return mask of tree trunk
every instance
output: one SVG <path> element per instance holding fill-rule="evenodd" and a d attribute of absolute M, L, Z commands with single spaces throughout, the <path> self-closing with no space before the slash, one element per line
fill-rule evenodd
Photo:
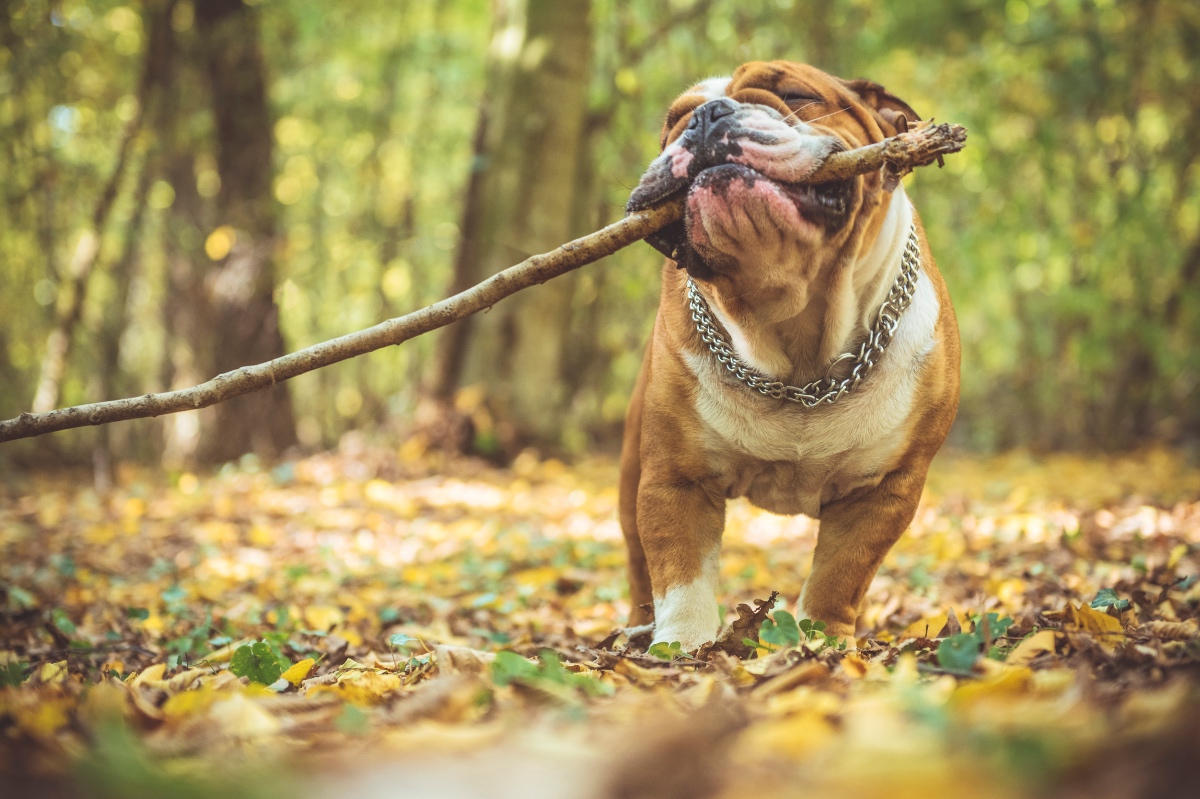
<path fill-rule="evenodd" d="M 205 281 L 214 346 L 210 354 L 212 371 L 218 373 L 277 357 L 285 351 L 273 295 L 275 283 L 273 259 L 275 225 L 272 195 L 272 126 L 267 103 L 265 70 L 258 40 L 259 19 L 257 11 L 238 0 L 207 0 L 196 5 L 196 16 L 211 87 L 211 103 L 215 122 L 218 173 L 221 181 L 218 224 L 232 230 L 232 242 Z M 211 413 L 202 415 L 199 458 L 206 463 L 223 462 L 251 451 L 270 458 L 295 443 L 295 428 L 288 387 L 279 386 L 217 406 Z"/>
<path fill-rule="evenodd" d="M 454 285 L 469 285 L 532 253 L 548 250 L 580 233 L 577 203 L 590 201 L 576 195 L 582 151 L 586 146 L 586 123 L 592 52 L 589 0 L 503 0 L 489 68 L 490 82 L 481 111 L 475 169 L 467 194 Z M 512 446 L 527 442 L 557 445 L 568 401 L 562 371 L 575 278 L 570 276 L 518 297 L 448 332 L 440 350 L 434 391 L 444 397 L 461 387 L 479 385 L 492 412 L 502 421 L 504 445 Z"/>

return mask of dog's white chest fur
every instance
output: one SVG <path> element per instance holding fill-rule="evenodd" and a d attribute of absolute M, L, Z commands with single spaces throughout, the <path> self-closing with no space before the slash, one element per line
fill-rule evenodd
<path fill-rule="evenodd" d="M 707 445 L 715 472 L 721 475 L 729 497 L 744 496 L 768 511 L 787 514 L 802 513 L 817 518 L 822 503 L 863 485 L 876 484 L 893 464 L 906 438 L 907 425 L 918 390 L 922 364 L 936 344 L 935 332 L 940 310 L 937 294 L 927 275 L 921 271 L 912 300 L 902 316 L 894 338 L 870 374 L 853 394 L 844 396 L 834 404 L 811 409 L 790 402 L 770 399 L 732 381 L 709 352 L 684 354 L 685 361 L 697 377 L 696 407 L 706 430 Z M 884 255 L 897 266 L 912 214 L 906 198 L 889 221 L 902 227 L 904 234 L 891 237 L 900 244 Z"/>

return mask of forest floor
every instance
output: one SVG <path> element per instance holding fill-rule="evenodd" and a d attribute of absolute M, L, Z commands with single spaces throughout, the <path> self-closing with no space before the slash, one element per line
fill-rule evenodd
<path fill-rule="evenodd" d="M 871 589 L 860 638 L 844 648 L 792 614 L 811 559 L 817 523 L 730 504 L 721 570 L 721 596 L 728 620 L 741 619 L 727 646 L 695 658 L 662 649 L 649 653 L 612 634 L 628 614 L 613 460 L 568 465 L 523 454 L 509 470 L 402 449 L 377 450 L 350 436 L 339 451 L 261 470 L 252 459 L 210 475 L 122 471 L 116 490 L 100 495 L 69 475 L 0 474 L 0 782 L 46 796 L 319 797 L 429 796 L 550 797 L 866 796 L 1105 797 L 1191 793 L 1200 745 L 1200 472 L 1174 453 L 1156 450 L 1119 458 L 940 455 L 913 527 L 889 556 Z"/>

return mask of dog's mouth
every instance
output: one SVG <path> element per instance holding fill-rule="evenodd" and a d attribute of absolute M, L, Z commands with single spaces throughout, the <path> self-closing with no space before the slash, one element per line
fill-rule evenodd
<path fill-rule="evenodd" d="M 727 164 L 703 170 L 684 190 L 689 192 L 698 184 L 720 192 L 736 180 L 748 185 L 762 181 L 776 189 L 792 203 L 799 215 L 802 225 L 806 223 L 828 233 L 833 233 L 845 226 L 850 218 L 855 192 L 855 178 L 816 184 L 783 182 L 771 179 L 748 166 Z M 708 271 L 689 239 L 687 224 L 682 219 L 647 237 L 646 241 L 689 272 Z"/>
<path fill-rule="evenodd" d="M 847 222 L 854 192 L 854 178 L 818 184 L 790 184 L 776 183 L 793 202 L 802 217 L 817 223 L 830 230 L 836 230 Z"/>

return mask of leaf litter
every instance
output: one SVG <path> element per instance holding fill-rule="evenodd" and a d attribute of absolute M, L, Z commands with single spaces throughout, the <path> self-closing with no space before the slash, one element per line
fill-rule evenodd
<path fill-rule="evenodd" d="M 571 466 L 525 453 L 508 469 L 404 449 L 398 452 L 359 443 L 265 471 L 250 457 L 211 476 L 179 475 L 166 486 L 149 473 L 126 470 L 115 491 L 101 496 L 62 475 L 9 476 L 0 486 L 0 775 L 32 795 L 310 795 L 576 796 L 849 796 L 1126 796 L 1185 789 L 1200 746 L 1200 474 L 1176 454 L 1158 449 L 1115 459 L 941 456 L 910 531 L 887 558 L 869 593 L 858 638 L 842 642 L 794 613 L 815 542 L 817 523 L 731 503 L 720 571 L 726 634 L 694 654 L 621 631 L 628 610 L 613 461 L 595 458 Z"/>

